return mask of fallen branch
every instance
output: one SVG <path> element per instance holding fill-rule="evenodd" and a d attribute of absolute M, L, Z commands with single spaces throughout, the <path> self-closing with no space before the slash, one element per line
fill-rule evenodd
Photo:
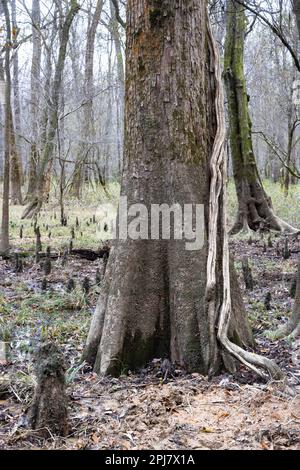
<path fill-rule="evenodd" d="M 109 256 L 110 251 L 110 247 L 106 246 L 96 251 L 88 249 L 72 249 L 69 255 L 73 256 L 77 256 L 83 259 L 86 259 L 90 261 L 94 261 L 97 259 L 105 258 Z M 16 253 L 20 258 L 27 258 L 36 255 L 36 252 L 0 252 L 0 256 L 3 260 L 7 261 L 11 261 L 15 260 Z M 54 260 L 62 257 L 62 253 L 58 252 L 53 252 L 49 254 L 42 252 L 38 252 L 39 259 L 43 259 L 49 257 Z"/>

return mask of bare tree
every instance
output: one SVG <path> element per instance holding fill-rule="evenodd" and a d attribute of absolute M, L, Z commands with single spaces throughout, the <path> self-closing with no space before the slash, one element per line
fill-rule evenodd
<path fill-rule="evenodd" d="M 228 110 L 230 125 L 230 139 L 233 170 L 238 201 L 238 211 L 236 221 L 230 233 L 234 234 L 241 230 L 247 230 L 270 229 L 297 234 L 298 230 L 278 218 L 273 211 L 271 199 L 265 192 L 258 170 L 253 149 L 252 136 L 252 124 L 249 113 L 248 104 L 249 98 L 247 92 L 244 70 L 244 44 L 246 29 L 246 20 L 244 6 L 234 0 L 227 0 L 227 19 L 226 38 L 224 58 L 224 74 L 226 86 L 228 103 Z"/>
<path fill-rule="evenodd" d="M 95 38 L 103 7 L 104 0 L 98 0 L 87 31 L 85 61 L 84 93 L 86 103 L 84 107 L 83 138 L 83 142 L 79 149 L 79 154 L 75 166 L 74 175 L 72 184 L 73 194 L 78 198 L 80 198 L 82 184 L 84 175 L 85 163 L 85 158 L 89 153 L 89 148 L 94 146 L 93 142 L 95 138 L 95 129 L 93 121 L 93 107 L 94 85 L 94 75 L 93 71 L 94 67 L 94 60 Z"/>
<path fill-rule="evenodd" d="M 28 186 L 26 198 L 26 202 L 29 202 L 36 190 L 37 172 L 37 167 L 39 154 L 38 145 L 38 127 L 37 129 L 39 103 L 40 87 L 41 58 L 42 52 L 42 41 L 40 29 L 41 21 L 40 4 L 40 0 L 32 0 L 32 12 L 31 16 L 32 22 L 32 52 L 31 75 L 31 86 L 30 109 L 31 140 L 28 179 Z"/>
<path fill-rule="evenodd" d="M 59 48 L 58 59 L 56 64 L 54 78 L 51 93 L 51 107 L 45 147 L 44 148 L 39 163 L 37 175 L 37 186 L 34 200 L 26 207 L 22 217 L 24 218 L 32 216 L 37 213 L 41 209 L 46 192 L 47 194 L 46 187 L 47 177 L 49 177 L 52 164 L 52 159 L 54 148 L 54 142 L 58 125 L 58 111 L 61 87 L 62 83 L 65 62 L 70 30 L 73 20 L 80 8 L 76 0 L 71 0 L 69 8 L 62 26 Z"/>

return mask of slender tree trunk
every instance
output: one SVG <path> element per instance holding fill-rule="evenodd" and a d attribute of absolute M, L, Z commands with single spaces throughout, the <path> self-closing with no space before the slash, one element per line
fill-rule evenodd
<path fill-rule="evenodd" d="M 104 2 L 104 0 L 98 0 L 96 6 L 91 22 L 88 28 L 87 35 L 85 58 L 85 68 L 84 93 L 87 103 L 84 108 L 83 137 L 83 141 L 79 149 L 79 154 L 75 164 L 72 184 L 71 186 L 73 195 L 80 199 L 82 185 L 84 177 L 85 157 L 89 153 L 89 149 L 93 144 L 95 137 L 95 129 L 93 121 L 93 106 L 94 84 L 94 75 L 93 71 L 94 67 L 94 57 L 95 41 L 97 29 L 100 20 Z"/>
<path fill-rule="evenodd" d="M 11 204 L 14 205 L 22 204 L 22 193 L 21 189 L 22 185 L 22 173 L 20 163 L 20 159 L 17 148 L 15 131 L 14 130 L 14 125 L 13 120 L 12 109 L 10 109 L 11 116 L 9 120 L 11 137 L 10 138 L 10 146 L 11 168 L 10 174 L 11 180 Z"/>
<path fill-rule="evenodd" d="M 73 173 L 71 177 L 70 192 L 71 195 L 80 199 L 81 197 L 81 187 L 82 171 L 80 163 L 80 160 L 84 159 L 82 155 L 82 142 L 79 142 L 76 146 L 74 150 L 75 156 Z M 70 57 L 72 65 L 72 71 L 73 75 L 74 83 L 78 83 L 78 79 L 80 82 L 84 82 L 84 71 L 82 72 L 80 61 L 80 57 L 78 57 L 78 45 L 81 39 L 78 35 L 76 28 L 73 28 L 72 33 L 70 44 Z M 75 95 L 78 102 L 82 101 L 82 89 L 75 86 Z M 80 113 L 76 113 L 76 124 L 80 129 L 82 126 L 82 118 Z"/>
<path fill-rule="evenodd" d="M 106 119 L 104 131 L 104 141 L 105 139 L 104 148 L 104 163 L 103 167 L 104 179 L 106 182 L 109 180 L 111 172 L 112 149 L 111 140 L 111 132 L 113 120 L 112 121 L 113 111 L 113 101 L 112 88 L 113 84 L 112 57 L 112 49 L 111 44 L 109 44 L 108 59 L 108 66 L 107 79 L 108 89 L 106 99 L 107 103 L 106 108 Z"/>
<path fill-rule="evenodd" d="M 124 133 L 124 115 L 125 93 L 125 80 L 124 65 L 122 47 L 121 39 L 120 28 L 117 18 L 116 11 L 112 1 L 110 0 L 110 7 L 112 22 L 111 21 L 112 26 L 111 28 L 113 41 L 115 46 L 115 50 L 117 58 L 117 78 L 118 82 L 117 101 L 117 120 L 118 142 L 118 167 L 119 175 L 121 175 L 123 163 L 122 160 L 123 153 Z"/>
<path fill-rule="evenodd" d="M 6 31 L 5 58 L 5 67 L 4 65 L 6 82 L 5 93 L 5 119 L 4 142 L 4 158 L 3 191 L 2 213 L 1 230 L 1 251 L 4 252 L 9 250 L 9 202 L 10 180 L 10 164 L 11 142 L 11 125 L 10 121 L 12 116 L 11 111 L 11 85 L 10 62 L 10 54 L 12 45 L 11 36 L 11 27 L 8 6 L 6 0 L 2 0 L 2 7 L 5 15 Z"/>
<path fill-rule="evenodd" d="M 24 176 L 23 169 L 22 153 L 22 149 L 20 141 L 20 136 L 22 132 L 21 125 L 21 104 L 20 95 L 19 72 L 19 58 L 17 46 L 17 40 L 19 32 L 19 28 L 17 22 L 16 4 L 16 0 L 12 0 L 12 8 L 13 44 L 15 48 L 13 59 L 13 82 L 14 112 L 14 122 L 15 132 L 16 148 L 19 164 L 20 169 L 21 181 L 23 183 Z"/>
<path fill-rule="evenodd" d="M 33 0 L 32 5 L 32 42 L 33 46 L 31 70 L 31 98 L 30 107 L 31 133 L 31 144 L 29 164 L 28 175 L 28 187 L 25 201 L 29 202 L 36 191 L 37 167 L 39 156 L 38 136 L 37 125 L 39 101 L 40 82 L 41 58 L 42 47 L 40 30 L 40 0 Z"/>
<path fill-rule="evenodd" d="M 248 99 L 244 70 L 244 41 L 246 30 L 246 23 L 245 8 L 234 0 L 227 0 L 227 26 L 224 59 L 224 76 L 226 85 L 230 126 L 230 142 L 234 176 L 238 201 L 238 211 L 236 222 L 230 233 L 234 234 L 241 230 L 248 230 L 269 229 L 294 233 L 299 231 L 281 220 L 274 214 L 271 199 L 265 192 L 258 170 L 253 150 L 251 131 L 252 124 L 250 119 L 248 107 Z"/>
<path fill-rule="evenodd" d="M 244 344 L 252 344 L 252 338 L 242 305 L 237 306 L 236 300 L 241 296 L 234 275 L 231 282 L 235 289 L 230 317 L 229 261 L 226 228 L 224 156 L 225 134 L 223 99 L 218 54 L 211 32 L 205 2 L 196 0 L 176 0 L 174 9 L 174 0 L 127 0 L 126 92 L 125 109 L 125 149 L 122 194 L 128 197 L 128 208 L 134 203 L 142 203 L 151 213 L 152 204 L 205 204 L 204 245 L 201 250 L 187 251 L 184 240 L 170 240 L 118 239 L 111 252 L 99 300 L 91 325 L 83 358 L 102 374 L 118 374 L 125 369 L 135 369 L 144 365 L 153 358 L 166 356 L 190 370 L 213 374 L 218 372 L 227 358 L 225 350 L 247 364 L 251 363 L 278 372 L 274 365 L 258 356 L 246 352 L 228 339 L 227 333 Z"/>
<path fill-rule="evenodd" d="M 11 153 L 10 156 L 10 165 L 11 169 L 10 173 L 11 185 L 11 204 L 22 204 L 22 182 L 23 174 L 21 158 L 20 158 L 16 132 L 20 133 L 20 102 L 19 79 L 19 70 L 18 51 L 16 50 L 13 56 L 13 72 L 12 89 L 14 97 L 15 121 L 15 125 L 14 123 L 11 105 L 8 111 L 11 115 L 9 121 L 11 135 L 10 140 Z M 18 33 L 18 29 L 16 21 L 16 2 L 13 0 L 12 3 L 12 48 L 17 40 Z"/>
<path fill-rule="evenodd" d="M 289 168 L 291 164 L 292 151 L 293 135 L 293 133 L 292 128 L 291 128 L 289 124 L 288 135 L 288 141 L 287 154 L 286 163 Z M 288 168 L 285 168 L 284 179 L 284 193 L 285 197 L 287 197 L 289 192 L 290 180 L 290 173 Z"/>
<path fill-rule="evenodd" d="M 293 119 L 293 105 L 291 105 L 291 109 L 289 114 L 288 127 L 288 140 L 286 158 L 286 163 L 287 167 L 284 170 L 284 193 L 287 198 L 289 191 L 290 184 L 292 181 L 292 179 L 289 168 L 294 167 L 293 156 L 293 144 L 295 132 L 299 123 L 299 119 Z"/>
<path fill-rule="evenodd" d="M 51 35 L 48 45 L 45 44 L 45 53 L 46 57 L 45 64 L 45 78 L 44 90 L 45 100 L 43 104 L 43 109 L 41 121 L 40 154 L 43 154 L 43 152 L 46 146 L 50 111 L 52 109 L 51 100 L 52 76 L 53 69 L 52 54 L 53 48 L 57 34 L 57 17 L 58 11 L 56 8 L 54 15 L 55 21 L 54 21 Z M 40 160 L 40 155 L 39 156 L 36 172 L 38 173 L 38 169 Z"/>
<path fill-rule="evenodd" d="M 35 214 L 41 209 L 43 203 L 45 192 L 46 177 L 52 165 L 52 160 L 55 143 L 55 138 L 58 125 L 58 111 L 60 94 L 63 76 L 65 62 L 70 30 L 73 20 L 80 8 L 76 0 L 71 0 L 69 9 L 62 27 L 59 49 L 58 58 L 56 65 L 51 97 L 51 107 L 49 115 L 49 119 L 46 143 L 39 163 L 37 178 L 36 196 L 32 203 L 29 204 L 23 213 L 22 218 L 33 216 Z"/>

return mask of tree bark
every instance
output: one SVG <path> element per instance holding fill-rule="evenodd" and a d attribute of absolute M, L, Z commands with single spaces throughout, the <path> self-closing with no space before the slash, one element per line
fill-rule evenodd
<path fill-rule="evenodd" d="M 21 189 L 22 185 L 22 177 L 23 175 L 21 158 L 18 152 L 15 129 L 15 125 L 13 119 L 13 115 L 11 102 L 10 98 L 10 105 L 7 111 L 10 115 L 8 122 L 10 127 L 10 177 L 11 181 L 10 190 L 10 196 L 12 205 L 22 204 L 22 193 Z M 11 85 L 11 95 L 13 90 L 15 109 L 16 126 L 20 123 L 18 114 L 20 109 L 19 104 L 18 62 L 18 54 L 16 50 L 13 55 L 13 79 Z M 12 3 L 12 16 L 11 39 L 10 47 L 14 50 L 18 32 L 16 22 L 15 0 Z"/>
<path fill-rule="evenodd" d="M 22 134 L 21 123 L 21 110 L 20 95 L 19 72 L 19 60 L 17 39 L 19 33 L 19 29 L 17 21 L 16 0 L 12 0 L 12 15 L 13 37 L 13 46 L 15 50 L 13 57 L 13 83 L 14 113 L 14 124 L 15 132 L 16 148 L 18 159 L 19 168 L 21 179 L 21 183 L 23 183 L 24 176 L 23 169 L 22 150 L 20 142 L 20 135 Z"/>
<path fill-rule="evenodd" d="M 115 46 L 115 51 L 117 58 L 117 78 L 118 82 L 117 101 L 117 118 L 118 140 L 118 150 L 119 176 L 122 172 L 123 161 L 122 163 L 124 136 L 124 117 L 125 83 L 124 64 L 122 46 L 120 29 L 116 11 L 115 7 L 112 1 L 110 0 L 111 24 L 111 28 L 113 41 Z"/>
<path fill-rule="evenodd" d="M 11 27 L 8 6 L 6 0 L 2 0 L 2 7 L 5 15 L 6 31 L 5 58 L 5 64 L 4 66 L 6 83 L 5 90 L 5 118 L 4 141 L 4 162 L 3 185 L 2 217 L 1 228 L 1 251 L 4 252 L 9 250 L 9 202 L 10 180 L 10 164 L 11 142 L 11 124 L 10 122 L 12 117 L 11 110 L 11 85 L 10 62 L 10 54 L 12 45 L 11 38 Z"/>
<path fill-rule="evenodd" d="M 270 371 L 272 367 L 259 356 L 246 352 L 228 339 L 228 334 L 244 345 L 253 344 L 247 320 L 235 300 L 232 304 L 233 315 L 231 311 L 228 246 L 225 224 L 224 164 L 225 126 L 219 63 L 209 24 L 205 1 L 192 0 L 176 0 L 174 9 L 174 1 L 128 0 L 127 5 L 127 23 L 125 126 L 125 147 L 122 194 L 128 197 L 128 207 L 134 203 L 142 203 L 151 213 L 151 204 L 205 204 L 204 248 L 199 251 L 187 251 L 184 240 L 170 240 L 118 239 L 111 251 L 101 293 L 91 325 L 83 357 L 99 373 L 116 375 L 127 369 L 135 370 L 155 357 L 165 356 L 191 371 L 199 371 L 204 374 L 216 374 L 224 363 L 228 352 L 248 365 L 250 361 Z M 238 285 L 233 279 L 235 299 L 240 296 Z"/>
<path fill-rule="evenodd" d="M 257 167 L 253 149 L 251 131 L 252 125 L 249 114 L 248 105 L 249 98 L 247 92 L 244 71 L 244 42 L 246 30 L 246 19 L 244 6 L 233 0 L 227 0 L 227 20 L 224 59 L 224 75 L 227 94 L 230 129 L 230 139 L 233 170 L 238 201 L 238 211 L 236 221 L 231 231 L 232 235 L 242 230 L 269 229 L 297 234 L 298 230 L 281 220 L 274 214 L 271 199 L 265 192 Z"/>
<path fill-rule="evenodd" d="M 66 393 L 65 374 L 65 366 L 63 362 L 63 358 L 56 344 L 50 343 L 42 343 L 37 350 L 35 357 L 37 383 L 33 400 L 28 415 L 31 428 L 37 431 L 38 435 L 46 438 L 53 435 L 67 436 L 69 430 L 68 419 L 68 401 Z"/>
<path fill-rule="evenodd" d="M 13 120 L 12 109 L 10 109 L 11 116 L 9 120 L 10 128 L 10 133 L 11 151 L 10 155 L 11 161 L 11 169 L 10 173 L 11 181 L 11 205 L 18 205 L 22 204 L 22 172 L 20 164 L 20 157 L 18 153 L 16 141 L 16 137 L 15 133 Z"/>

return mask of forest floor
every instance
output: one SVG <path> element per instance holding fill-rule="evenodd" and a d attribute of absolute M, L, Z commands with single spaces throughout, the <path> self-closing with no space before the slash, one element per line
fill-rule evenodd
<path fill-rule="evenodd" d="M 246 308 L 255 336 L 258 352 L 275 360 L 285 372 L 289 390 L 281 383 L 272 382 L 266 383 L 240 365 L 235 374 L 224 373 L 210 380 L 196 373 L 190 374 L 177 368 L 165 381 L 161 369 L 161 359 L 157 358 L 137 374 L 129 373 L 119 378 L 101 378 L 79 362 L 91 318 L 101 286 L 96 283 L 96 272 L 103 270 L 103 260 L 90 261 L 74 256 L 63 258 L 62 253 L 69 246 L 71 226 L 75 226 L 74 247 L 97 249 L 102 244 L 95 236 L 93 217 L 97 210 L 97 205 L 80 206 L 71 200 L 66 208 L 69 218 L 67 227 L 61 227 L 58 220 L 58 208 L 54 203 L 47 206 L 39 221 L 42 233 L 43 251 L 51 244 L 51 252 L 59 252 L 60 256 L 52 261 L 52 272 L 47 277 L 47 289 L 42 291 L 43 259 L 37 264 L 33 253 L 24 259 L 23 272 L 16 274 L 14 260 L 0 260 L 0 342 L 7 344 L 7 355 L 3 354 L 0 363 L 0 449 L 172 449 L 176 450 L 189 449 L 300 449 L 300 341 L 275 340 L 272 332 L 287 321 L 293 305 L 290 288 L 296 269 L 300 248 L 300 241 L 294 240 L 290 243 L 291 257 L 286 260 L 280 255 L 285 239 L 272 236 L 272 247 L 266 237 L 253 236 L 250 245 L 248 238 L 239 237 L 231 240 L 231 250 L 234 255 Z M 50 339 L 57 342 L 64 354 L 67 370 L 66 375 L 70 415 L 70 435 L 64 439 L 49 435 L 48 439 L 40 438 L 37 433 L 27 428 L 26 412 L 32 400 L 35 381 L 33 350 L 42 339 Z M 11 217 L 13 251 L 30 252 L 34 246 L 33 228 L 30 221 L 20 222 L 21 208 L 16 208 Z M 292 223 L 300 226 L 300 214 L 295 214 L 295 201 L 300 193 L 299 188 L 288 201 L 283 199 L 278 191 L 278 214 Z M 241 273 L 241 258 L 248 255 L 255 283 L 253 291 L 246 291 Z M 83 294 L 82 283 L 86 276 L 90 281 L 89 294 Z M 72 276 L 75 282 L 75 290 L 69 293 L 65 287 Z M 266 309 L 264 300 L 268 291 L 271 295 L 271 309 Z M 234 215 L 235 201 L 231 190 L 230 217 Z M 79 217 L 79 227 L 75 227 L 76 217 Z M 21 223 L 23 227 L 22 239 L 19 232 Z"/>

